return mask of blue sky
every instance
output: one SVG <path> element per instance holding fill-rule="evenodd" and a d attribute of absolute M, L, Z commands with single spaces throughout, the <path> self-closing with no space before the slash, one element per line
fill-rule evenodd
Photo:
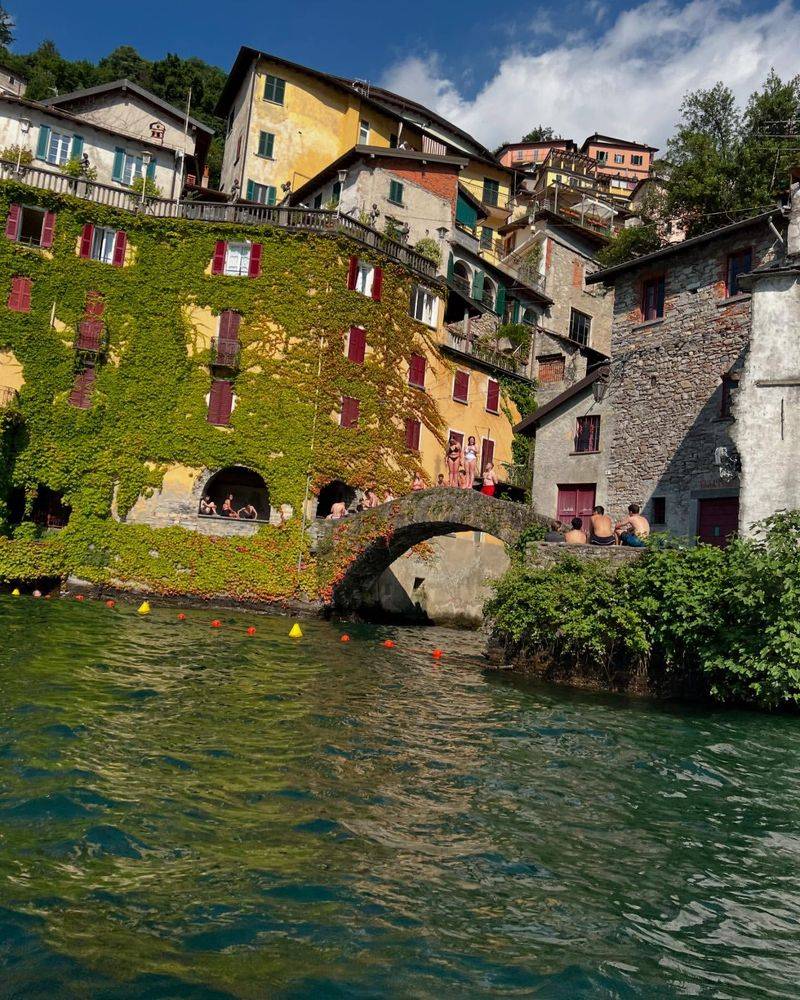
<path fill-rule="evenodd" d="M 330 0 L 253 4 L 251 0 L 196 0 L 191 4 L 149 0 L 117 5 L 91 0 L 69 5 L 62 0 L 3 0 L 17 21 L 15 51 L 28 51 L 49 37 L 66 57 L 97 59 L 121 44 L 131 44 L 150 59 L 174 50 L 183 56 L 196 55 L 227 69 L 242 43 L 329 71 L 379 82 L 431 105 L 491 145 L 516 136 L 542 121 L 579 140 L 591 131 L 602 131 L 662 144 L 677 119 L 681 95 L 724 78 L 742 99 L 759 84 L 772 64 L 784 76 L 799 72 L 800 0 L 647 0 L 623 3 L 618 0 L 570 0 L 547 4 L 487 0 L 409 0 L 389 5 Z"/>

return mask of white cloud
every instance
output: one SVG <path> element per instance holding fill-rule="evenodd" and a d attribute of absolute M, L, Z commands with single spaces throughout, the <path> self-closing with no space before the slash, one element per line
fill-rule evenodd
<path fill-rule="evenodd" d="M 692 0 L 684 5 L 674 0 L 650 0 L 620 14 L 604 33 L 591 39 L 583 33 L 536 53 L 510 51 L 498 65 L 494 74 L 474 96 L 466 96 L 441 70 L 441 59 L 435 52 L 425 57 L 411 57 L 390 67 L 381 84 L 432 108 L 492 148 L 504 140 L 515 140 L 535 124 L 548 124 L 579 143 L 595 130 L 663 147 L 679 116 L 679 107 L 685 92 L 725 81 L 742 102 L 762 83 L 772 65 L 784 79 L 800 71 L 797 42 L 800 37 L 800 12 L 794 0 L 783 0 L 770 10 L 747 14 L 723 0 Z"/>

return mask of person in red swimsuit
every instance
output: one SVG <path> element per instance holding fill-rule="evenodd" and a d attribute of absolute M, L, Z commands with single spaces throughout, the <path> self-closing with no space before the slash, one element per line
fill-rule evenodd
<path fill-rule="evenodd" d="M 488 496 L 494 496 L 496 492 L 496 488 L 498 481 L 497 477 L 494 471 L 493 463 L 488 462 L 484 468 L 483 473 L 483 484 L 481 490 L 482 493 Z"/>

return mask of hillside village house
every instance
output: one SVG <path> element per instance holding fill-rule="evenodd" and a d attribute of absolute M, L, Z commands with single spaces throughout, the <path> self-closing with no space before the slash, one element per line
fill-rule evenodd
<path fill-rule="evenodd" d="M 630 502 L 640 503 L 655 528 L 720 545 L 738 528 L 742 454 L 737 449 L 735 419 L 743 419 L 736 396 L 751 344 L 751 294 L 740 287 L 739 275 L 774 272 L 783 260 L 786 224 L 779 208 L 590 275 L 586 281 L 615 287 L 610 365 L 594 370 L 517 427 L 520 433 L 535 434 L 534 500 L 541 513 L 586 516 L 595 502 L 603 503 L 614 516 L 622 516 Z M 752 460 L 744 476 L 760 478 L 762 465 L 773 461 L 765 452 L 756 460 L 756 437 L 749 438 Z M 759 420 L 751 407 L 747 420 Z"/>
<path fill-rule="evenodd" d="M 581 146 L 581 152 L 596 161 L 598 173 L 607 176 L 611 195 L 624 202 L 630 197 L 638 182 L 649 175 L 657 148 L 648 145 L 596 133 L 587 138 Z"/>
<path fill-rule="evenodd" d="M 0 148 L 19 146 L 30 151 L 35 168 L 58 172 L 71 160 L 87 158 L 98 183 L 128 188 L 136 177 L 146 173 L 166 198 L 179 197 L 186 174 L 201 176 L 213 130 L 190 117 L 187 122 L 182 112 L 130 81 L 121 80 L 39 102 L 0 93 Z"/>

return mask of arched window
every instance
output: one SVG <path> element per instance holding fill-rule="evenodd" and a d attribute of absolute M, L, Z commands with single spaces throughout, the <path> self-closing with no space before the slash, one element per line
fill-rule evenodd
<path fill-rule="evenodd" d="M 453 268 L 453 282 L 469 295 L 471 293 L 472 279 L 472 270 L 468 264 L 462 260 L 455 260 Z"/>
<path fill-rule="evenodd" d="M 341 480 L 334 480 L 320 489 L 318 497 L 317 518 L 326 518 L 330 513 L 334 503 L 343 502 L 348 508 L 356 498 L 356 490 Z"/>
<path fill-rule="evenodd" d="M 489 276 L 485 274 L 484 278 L 483 287 L 482 301 L 484 305 L 493 310 L 495 306 L 497 291 L 497 286 Z"/>
<path fill-rule="evenodd" d="M 240 520 L 268 521 L 270 516 L 270 504 L 269 491 L 262 477 L 252 470 L 239 466 L 231 466 L 221 470 L 210 478 L 202 494 L 198 514 L 204 517 L 230 517 L 237 515 Z"/>

